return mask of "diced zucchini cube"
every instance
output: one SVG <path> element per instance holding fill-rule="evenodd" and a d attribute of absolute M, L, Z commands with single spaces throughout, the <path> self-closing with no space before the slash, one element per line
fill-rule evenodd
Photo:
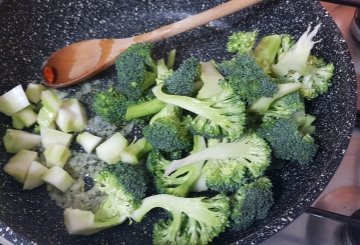
<path fill-rule="evenodd" d="M 42 145 L 45 149 L 46 148 L 53 144 L 59 144 L 69 147 L 73 137 L 73 135 L 56 130 L 48 128 L 41 128 L 41 139 Z"/>
<path fill-rule="evenodd" d="M 59 128 L 64 132 L 78 132 L 82 131 L 86 128 L 87 124 L 87 115 L 85 109 L 81 103 L 76 99 L 68 99 L 63 101 L 62 105 L 59 110 L 56 118 L 56 122 Z"/>
<path fill-rule="evenodd" d="M 15 153 L 23 149 L 27 149 L 28 150 L 36 148 L 38 146 L 40 146 L 41 142 L 41 137 L 38 135 L 34 134 L 24 131 L 11 129 L 7 129 L 5 134 L 3 138 L 4 145 L 7 152 L 11 153 Z"/>
<path fill-rule="evenodd" d="M 57 95 L 53 92 L 49 90 L 46 90 L 41 93 L 41 99 L 43 106 L 47 108 L 48 110 L 56 115 L 58 111 L 61 106 L 62 102 Z"/>
<path fill-rule="evenodd" d="M 75 181 L 65 170 L 58 166 L 53 166 L 47 171 L 43 174 L 42 179 L 47 183 L 55 187 L 64 193 L 73 183 L 74 185 Z"/>
<path fill-rule="evenodd" d="M 41 97 L 41 93 L 47 89 L 41 84 L 31 83 L 29 83 L 27 88 L 25 92 L 27 96 L 30 101 L 36 104 L 40 101 Z"/>
<path fill-rule="evenodd" d="M 48 127 L 55 122 L 56 114 L 51 111 L 46 107 L 42 107 L 39 111 L 37 118 L 37 121 L 41 126 Z"/>
<path fill-rule="evenodd" d="M 49 169 L 37 161 L 33 161 L 30 165 L 25 182 L 23 186 L 23 189 L 26 190 L 30 190 L 35 188 L 38 187 L 44 183 L 42 177 L 48 170 Z"/>
<path fill-rule="evenodd" d="M 94 135 L 88 132 L 84 132 L 84 133 L 79 134 L 76 139 L 76 142 L 80 144 L 87 153 L 91 153 L 95 148 L 102 140 L 102 138 Z"/>
<path fill-rule="evenodd" d="M 37 114 L 32 110 L 31 105 L 17 112 L 11 116 L 12 118 L 13 127 L 17 129 L 22 129 L 25 127 L 29 127 L 33 125 L 37 120 Z"/>
<path fill-rule="evenodd" d="M 121 153 L 125 148 L 128 144 L 128 142 L 124 136 L 121 133 L 117 132 L 104 142 L 101 144 L 96 148 L 96 152 L 99 158 L 109 164 L 114 164 L 121 160 Z"/>
<path fill-rule="evenodd" d="M 22 85 L 18 85 L 6 93 L 1 96 L 0 97 L 0 112 L 4 113 L 5 115 L 10 116 L 23 109 L 30 105 L 30 103 L 22 87 Z"/>
<path fill-rule="evenodd" d="M 8 174 L 13 177 L 19 182 L 23 184 L 25 182 L 28 172 L 30 166 L 32 162 L 37 160 L 38 156 L 37 152 L 25 150 L 20 150 L 17 154 L 10 158 L 9 162 L 4 166 L 4 171 Z"/>
<path fill-rule="evenodd" d="M 44 154 L 46 161 L 47 167 L 58 166 L 62 168 L 63 168 L 70 157 L 71 156 L 71 152 L 66 146 L 58 144 L 52 144 L 45 150 Z"/>

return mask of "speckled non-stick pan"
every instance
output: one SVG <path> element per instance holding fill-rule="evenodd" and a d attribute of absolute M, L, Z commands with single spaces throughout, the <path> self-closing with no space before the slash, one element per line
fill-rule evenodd
<path fill-rule="evenodd" d="M 258 30 L 260 36 L 273 33 L 290 33 L 297 37 L 306 30 L 308 23 L 314 25 L 321 22 L 322 26 L 317 38 L 323 40 L 315 47 L 315 53 L 335 64 L 336 70 L 330 92 L 309 104 L 310 112 L 317 116 L 317 132 L 315 137 L 321 148 L 313 164 L 302 166 L 295 164 L 287 164 L 283 169 L 271 171 L 269 174 L 274 183 L 276 203 L 267 218 L 255 224 L 243 232 L 226 232 L 213 242 L 216 244 L 228 244 L 232 243 L 247 244 L 257 243 L 269 237 L 290 223 L 312 203 L 324 188 L 336 170 L 342 159 L 348 144 L 354 122 L 356 94 L 355 72 L 344 40 L 333 21 L 317 1 L 309 0 L 270 1 L 243 11 L 229 17 L 213 22 L 208 25 L 156 44 L 157 55 L 176 47 L 180 59 L 193 55 L 205 60 L 212 59 L 218 60 L 228 57 L 225 51 L 226 36 L 233 31 L 242 30 Z M 0 94 L 19 83 L 25 84 L 31 80 L 39 80 L 41 63 L 55 50 L 75 41 L 92 38 L 125 37 L 144 32 L 162 25 L 167 24 L 221 3 L 221 0 L 169 0 L 134 0 L 130 1 L 114 0 L 29 0 L 25 1 L 13 0 L 4 0 L 0 7 Z M 152 221 L 156 218 L 156 213 L 144 223 L 137 225 L 129 225 L 125 224 L 89 237 L 69 236 L 64 228 L 62 211 L 49 198 L 45 187 L 30 191 L 22 191 L 22 186 L 4 173 L 1 167 L 0 172 L 0 234 L 15 244 L 138 244 L 149 244 L 151 240 Z M 4 165 L 10 157 L 0 142 L 0 166 Z M 10 122 L 8 118 L 0 116 L 0 136 L 4 135 L 5 129 Z M 104 80 L 113 78 L 115 69 L 111 68 L 97 77 Z"/>

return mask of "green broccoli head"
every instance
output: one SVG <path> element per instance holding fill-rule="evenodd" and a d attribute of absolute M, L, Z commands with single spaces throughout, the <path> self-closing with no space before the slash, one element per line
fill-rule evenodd
<path fill-rule="evenodd" d="M 301 78 L 302 86 L 300 90 L 301 94 L 306 98 L 310 100 L 315 98 L 322 94 L 327 92 L 331 84 L 331 79 L 334 73 L 334 65 L 331 63 L 326 64 L 323 59 L 315 57 L 311 55 L 307 62 L 307 71 Z"/>
<path fill-rule="evenodd" d="M 289 118 L 295 113 L 301 111 L 305 111 L 304 99 L 303 98 L 298 91 L 291 93 L 280 98 L 276 100 L 272 103 L 267 111 L 263 113 L 263 121 L 273 120 L 274 117 L 276 119 L 281 118 Z"/>
<path fill-rule="evenodd" d="M 152 44 L 146 43 L 138 43 L 130 46 L 127 50 L 123 52 L 117 60 L 115 65 L 117 72 L 117 76 L 118 80 L 117 84 L 117 88 L 129 98 L 136 99 L 140 98 L 143 94 L 149 87 L 155 83 L 156 75 L 156 63 L 151 56 Z"/>
<path fill-rule="evenodd" d="M 185 96 L 181 96 L 165 94 L 162 90 L 162 85 L 160 84 L 153 89 L 153 92 L 157 98 L 165 103 L 172 104 L 199 115 L 193 120 L 187 120 L 189 123 L 192 131 L 196 134 L 208 136 L 224 137 L 224 136 L 235 139 L 239 137 L 243 132 L 245 121 L 245 105 L 235 93 L 234 95 L 233 89 L 228 84 L 222 84 L 222 93 L 213 98 L 203 99 L 198 99 Z"/>
<path fill-rule="evenodd" d="M 251 183 L 241 186 L 231 198 L 230 205 L 231 203 L 231 217 L 232 227 L 237 230 L 243 230 L 249 227 L 251 224 L 257 220 L 264 219 L 268 214 L 270 209 L 274 203 L 272 189 L 272 184 L 270 180 L 266 177 L 261 177 Z"/>
<path fill-rule="evenodd" d="M 179 169 L 170 175 L 165 175 L 164 173 L 166 168 L 170 163 L 159 151 L 153 150 L 148 156 L 146 165 L 150 173 L 152 174 L 157 192 L 160 193 L 169 194 L 182 197 L 187 196 L 192 186 L 197 180 L 201 174 L 202 164 L 197 163 L 185 166 Z"/>
<path fill-rule="evenodd" d="M 200 64 L 197 58 L 192 57 L 184 61 L 175 72 L 164 81 L 164 89 L 167 93 L 175 95 L 191 96 L 194 95 L 195 89 L 195 83 L 198 78 L 199 80 L 200 72 Z"/>
<path fill-rule="evenodd" d="M 227 49 L 228 52 L 239 53 L 250 53 L 255 43 L 258 33 L 255 31 L 251 32 L 236 32 L 230 35 L 228 39 L 228 41 L 226 45 Z"/>
<path fill-rule="evenodd" d="M 198 152 L 193 153 L 186 157 L 181 159 L 172 161 L 166 168 L 165 174 L 170 174 L 181 167 L 194 163 L 203 161 L 207 161 L 203 171 L 205 178 L 206 186 L 214 190 L 224 192 L 230 192 L 235 190 L 246 181 L 262 176 L 270 164 L 271 149 L 265 140 L 261 138 L 256 134 L 248 134 L 243 136 L 234 142 L 223 142 L 211 145 L 207 148 Z"/>
<path fill-rule="evenodd" d="M 221 82 L 229 84 L 233 88 L 234 92 L 238 94 L 240 98 L 250 103 L 253 102 L 261 97 L 272 97 L 276 93 L 278 89 L 277 85 L 273 82 L 271 78 L 265 74 L 263 70 L 261 69 L 252 56 L 245 54 L 237 54 L 234 58 L 230 60 L 224 61 L 218 65 L 219 71 L 225 76 L 225 80 Z"/>
<path fill-rule="evenodd" d="M 146 170 L 143 166 L 139 165 L 134 165 L 126 163 L 120 162 L 116 164 L 109 165 L 103 170 L 95 177 L 95 181 L 99 189 L 109 195 L 114 195 L 117 199 L 127 203 L 128 211 L 130 212 L 139 206 L 139 205 L 146 194 L 148 182 L 148 176 Z"/>
<path fill-rule="evenodd" d="M 95 94 L 93 99 L 92 108 L 96 114 L 105 120 L 111 123 L 118 124 L 124 120 L 124 115 L 126 114 L 126 110 L 129 104 L 131 104 L 129 100 L 123 95 L 118 92 L 112 87 L 111 87 L 106 90 L 99 92 Z"/>
<path fill-rule="evenodd" d="M 152 209 L 157 207 L 165 209 L 171 214 L 171 218 L 167 221 L 161 220 L 155 224 L 153 234 L 153 244 L 207 244 L 211 241 L 227 228 L 229 221 L 230 210 L 229 199 L 225 194 L 219 194 L 211 198 L 206 197 L 186 198 L 163 194 L 151 196 L 144 199 L 142 205 L 133 213 L 132 217 L 135 221 L 140 222 L 146 213 Z"/>
<path fill-rule="evenodd" d="M 211 160 L 207 161 L 203 171 L 205 178 L 205 183 L 207 188 L 220 192 L 231 192 L 236 190 L 248 179 L 247 172 L 247 168 L 239 162 L 233 159 L 229 159 L 227 160 Z"/>
<path fill-rule="evenodd" d="M 188 149 L 191 145 L 191 136 L 188 129 L 181 122 L 176 116 L 171 116 L 167 117 L 163 117 L 156 120 L 151 124 L 147 126 L 143 129 L 143 133 L 145 137 L 150 143 L 154 148 L 164 151 L 168 152 Z"/>
<path fill-rule="evenodd" d="M 297 123 L 291 119 L 276 119 L 270 120 L 263 123 L 258 130 L 258 134 L 262 137 L 269 143 L 273 150 L 274 156 L 277 158 L 298 162 L 301 164 L 306 164 L 310 163 L 313 159 L 316 153 L 318 148 L 313 139 L 310 135 L 304 135 L 299 132 Z"/>

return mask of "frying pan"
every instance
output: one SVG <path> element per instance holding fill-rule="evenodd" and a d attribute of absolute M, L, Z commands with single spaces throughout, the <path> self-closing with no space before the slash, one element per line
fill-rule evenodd
<path fill-rule="evenodd" d="M 323 24 L 317 37 L 323 40 L 315 46 L 314 53 L 335 64 L 336 70 L 329 93 L 309 103 L 309 113 L 317 115 L 317 130 L 315 138 L 321 148 L 312 164 L 302 166 L 290 163 L 279 169 L 272 169 L 268 174 L 274 183 L 275 198 L 276 202 L 267 218 L 256 223 L 244 232 L 228 231 L 215 240 L 213 244 L 251 244 L 258 243 L 269 237 L 290 223 L 308 208 L 328 183 L 341 161 L 348 145 L 355 119 L 356 109 L 356 86 L 354 69 L 344 40 L 333 21 L 317 1 L 310 0 L 288 1 L 268 1 L 202 27 L 158 43 L 155 48 L 155 54 L 159 57 L 172 48 L 177 48 L 179 60 L 193 56 L 199 57 L 203 60 L 229 58 L 225 51 L 226 36 L 236 30 L 259 30 L 259 36 L 275 33 L 289 33 L 298 37 L 304 32 L 309 24 L 316 25 L 319 21 Z M 0 6 L 0 90 L 1 94 L 19 83 L 25 84 L 33 80 L 40 81 L 40 68 L 47 56 L 57 49 L 76 41 L 92 38 L 125 37 L 141 33 L 172 22 L 219 4 L 221 0 L 170 0 L 136 0 L 128 1 L 94 0 L 64 0 L 60 1 L 38 0 L 21 1 L 11 0 L 4 0 Z M 64 228 L 62 211 L 48 198 L 45 186 L 32 191 L 22 191 L 21 186 L 0 169 L 0 234 L 15 244 L 150 244 L 152 225 L 158 214 L 153 212 L 142 224 L 122 225 L 89 237 L 69 236 Z M 114 79 L 114 67 L 96 77 L 104 81 Z M 4 165 L 10 157 L 0 142 L 0 165 Z M 0 134 L 3 135 L 10 122 L 8 118 L 0 116 Z"/>

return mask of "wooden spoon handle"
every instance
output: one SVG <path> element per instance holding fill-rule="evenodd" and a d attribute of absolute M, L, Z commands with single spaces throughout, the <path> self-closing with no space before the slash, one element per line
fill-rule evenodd
<path fill-rule="evenodd" d="M 184 19 L 169 25 L 164 26 L 156 30 L 133 37 L 133 42 L 154 42 L 165 39 L 167 38 L 192 29 L 210 22 L 211 21 L 218 19 L 231 14 L 245 8 L 263 1 L 264 0 L 232 0 L 200 13 L 188 17 Z"/>

